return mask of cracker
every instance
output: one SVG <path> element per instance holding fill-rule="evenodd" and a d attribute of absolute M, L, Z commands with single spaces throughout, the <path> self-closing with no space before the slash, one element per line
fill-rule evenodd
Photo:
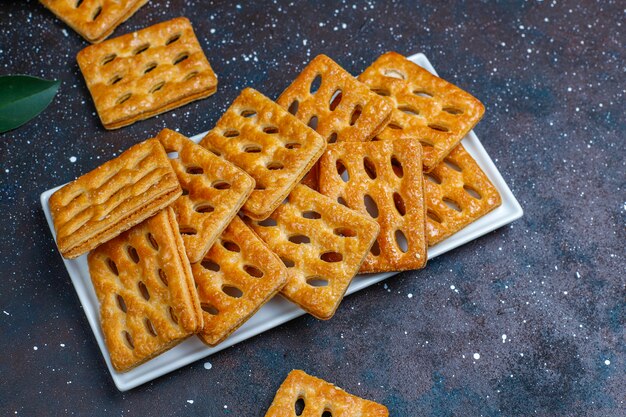
<path fill-rule="evenodd" d="M 311 376 L 300 370 L 292 370 L 280 387 L 265 417 L 290 417 L 296 415 L 307 417 L 331 416 L 336 417 L 389 417 L 388 409 L 383 405 L 352 395 L 324 380 Z"/>
<path fill-rule="evenodd" d="M 88 41 L 92 43 L 98 43 L 105 39 L 122 23 L 133 15 L 139 8 L 149 1 L 147 0 L 39 0 L 42 4 L 75 31 Z"/>
<path fill-rule="evenodd" d="M 390 140 L 400 138 L 410 138 L 419 140 L 424 148 L 424 170 L 428 172 L 444 158 L 476 124 L 483 117 L 484 107 L 480 101 L 462 89 L 434 75 L 396 52 L 388 52 L 380 57 L 359 76 L 359 80 L 376 92 L 393 100 L 395 108 L 389 124 L 377 137 L 383 140 Z"/>
<path fill-rule="evenodd" d="M 335 200 L 341 199 L 350 208 L 374 218 L 380 224 L 380 234 L 360 269 L 361 273 L 392 271 L 399 271 L 424 268 L 427 260 L 425 230 L 425 209 L 422 168 L 422 151 L 419 142 L 405 139 L 361 143 L 353 142 L 345 142 L 329 145 L 319 164 L 320 170 L 319 184 L 320 192 Z"/>
<path fill-rule="evenodd" d="M 243 207 L 243 212 L 251 218 L 259 220 L 267 218 L 285 198 L 321 155 L 325 147 L 324 139 L 272 101 L 253 89 L 248 88 L 243 91 L 217 123 L 215 128 L 202 139 L 201 145 L 218 154 L 243 169 L 255 179 L 256 183 L 255 189 Z"/>
<path fill-rule="evenodd" d="M 251 317 L 284 286 L 286 279 L 286 268 L 281 261 L 239 217 L 235 217 L 216 243 L 202 261 L 191 265 L 203 312 L 204 328 L 198 335 L 203 342 L 211 346 L 215 346 L 224 340 Z"/>
<path fill-rule="evenodd" d="M 501 205 L 501 198 L 497 190 L 473 158 L 467 152 L 460 143 L 452 152 L 427 175 L 424 182 L 427 208 L 426 233 L 429 246 L 435 245 Z"/>
<path fill-rule="evenodd" d="M 367 216 L 358 213 L 303 185 L 297 185 L 284 203 L 265 221 L 249 221 L 252 228 L 284 262 L 287 267 L 287 283 L 281 292 L 287 298 L 317 318 L 328 319 L 333 316 L 349 285 L 363 261 L 375 239 L 379 230 L 378 224 Z"/>
<path fill-rule="evenodd" d="M 108 129 L 116 129 L 170 110 L 198 99 L 208 97 L 217 90 L 217 78 L 204 54 L 188 19 L 184 18 L 177 18 L 172 20 L 160 23 L 136 32 L 121 36 L 96 45 L 89 46 L 78 53 L 77 60 L 103 125 Z"/>
<path fill-rule="evenodd" d="M 163 129 L 157 137 L 168 153 L 176 152 L 178 156 L 170 160 L 184 193 L 171 205 L 175 212 L 188 257 L 191 263 L 200 261 L 217 238 L 236 215 L 254 188 L 254 180 L 247 174 L 236 166 L 217 156 L 180 134 L 168 129 Z"/>
<path fill-rule="evenodd" d="M 164 150 L 157 139 L 149 139 L 130 148 L 116 158 L 109 161 L 58 190 L 50 197 L 49 204 L 57 237 L 57 244 L 62 255 L 69 259 L 75 258 L 109 240 L 168 206 L 181 195 L 181 188 Z"/>
<path fill-rule="evenodd" d="M 114 239 L 103 244 L 88 255 L 89 272 L 100 304 L 100 318 L 102 329 L 113 367 L 120 372 L 128 371 L 167 350 L 201 329 L 203 321 L 198 297 L 193 284 L 193 279 L 173 210 L 168 208 Z"/>

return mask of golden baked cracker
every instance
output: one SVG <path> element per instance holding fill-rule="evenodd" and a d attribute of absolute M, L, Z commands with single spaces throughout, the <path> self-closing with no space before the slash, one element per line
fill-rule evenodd
<path fill-rule="evenodd" d="M 324 139 L 300 122 L 277 104 L 251 88 L 246 88 L 233 103 L 211 131 L 201 140 L 201 145 L 218 154 L 243 169 L 256 180 L 256 188 L 243 206 L 244 213 L 253 219 L 261 220 L 267 218 L 285 198 L 321 155 L 325 147 Z"/>
<path fill-rule="evenodd" d="M 149 219 L 95 249 L 88 256 L 89 271 L 100 305 L 100 318 L 102 329 L 113 367 L 120 372 L 127 371 L 171 348 L 186 338 L 202 329 L 203 320 L 198 297 L 194 285 L 190 267 L 178 229 L 173 210 L 168 207 Z"/>
<path fill-rule="evenodd" d="M 319 164 L 320 171 L 319 182 L 320 193 L 326 195 L 335 200 L 341 198 L 348 207 L 374 218 L 380 224 L 380 234 L 360 269 L 360 273 L 394 271 L 423 268 L 426 264 L 425 211 L 422 165 L 422 151 L 419 142 L 406 139 L 399 139 L 394 141 L 354 142 L 345 142 L 329 145 Z"/>
<path fill-rule="evenodd" d="M 219 344 L 250 318 L 257 310 L 274 296 L 286 283 L 286 270 L 282 262 L 239 217 L 235 217 L 202 261 L 191 265 L 199 296 L 204 319 L 204 328 L 198 335 L 203 342 L 211 346 Z"/>
<path fill-rule="evenodd" d="M 265 417 L 290 417 L 296 415 L 304 417 L 324 417 L 328 416 L 337 417 L 389 417 L 388 409 L 383 405 L 352 395 L 324 380 L 311 376 L 300 370 L 292 370 L 279 389 Z"/>
<path fill-rule="evenodd" d="M 116 158 L 109 161 L 58 190 L 49 198 L 49 205 L 57 237 L 57 244 L 62 255 L 69 259 L 75 258 L 109 240 L 168 206 L 181 195 L 182 190 L 165 152 L 158 140 L 150 139 L 130 148 Z"/>
<path fill-rule="evenodd" d="M 435 245 L 501 205 L 501 198 L 497 190 L 473 158 L 467 152 L 460 143 L 451 153 L 428 174 L 424 180 L 427 211 L 426 226 L 426 235 L 429 246 Z"/>
<path fill-rule="evenodd" d="M 424 170 L 428 172 L 444 158 L 476 124 L 483 117 L 484 107 L 480 101 L 462 89 L 434 75 L 396 52 L 388 52 L 380 57 L 357 78 L 380 95 L 392 99 L 395 106 L 390 123 L 377 137 L 383 140 L 402 138 L 418 139 L 424 147 Z"/>
<path fill-rule="evenodd" d="M 325 196 L 303 185 L 297 185 L 284 203 L 266 221 L 248 221 L 252 228 L 284 262 L 287 267 L 287 283 L 280 293 L 317 318 L 328 319 L 333 316 L 349 285 L 366 256 L 378 233 L 379 225 L 368 217 L 350 209 Z"/>
<path fill-rule="evenodd" d="M 171 205 L 175 212 L 188 257 L 191 263 L 200 261 L 209 250 L 217 238 L 235 216 L 254 188 L 254 180 L 247 174 L 236 166 L 217 156 L 180 134 L 168 129 L 163 129 L 157 137 L 168 153 L 176 152 L 178 156 L 170 160 L 184 193 Z"/>
<path fill-rule="evenodd" d="M 88 41 L 92 43 L 98 43 L 106 38 L 122 23 L 133 15 L 139 8 L 145 4 L 148 0 L 39 0 L 42 4 L 75 31 Z"/>
<path fill-rule="evenodd" d="M 96 45 L 91 45 L 78 53 L 77 60 L 95 104 L 96 109 L 105 128 L 116 129 L 170 110 L 198 99 L 210 96 L 217 90 L 217 78 L 204 54 L 188 19 L 181 17 L 157 24 L 136 32 L 121 36 Z"/>

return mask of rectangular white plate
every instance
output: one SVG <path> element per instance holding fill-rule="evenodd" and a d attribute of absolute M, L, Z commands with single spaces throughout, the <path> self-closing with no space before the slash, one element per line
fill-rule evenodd
<path fill-rule="evenodd" d="M 120 391 L 126 391 L 259 334 L 304 314 L 304 311 L 281 297 L 275 297 L 258 311 L 255 315 L 224 342 L 215 348 L 210 348 L 203 344 L 198 338 L 192 337 L 165 353 L 126 373 L 116 372 L 112 367 L 99 322 L 99 304 L 89 276 L 86 255 L 73 260 L 62 259 L 66 267 L 115 384 Z M 477 137 L 472 130 L 462 141 L 466 149 L 475 159 L 498 190 L 502 198 L 502 205 L 466 228 L 428 250 L 428 258 L 431 259 L 492 231 L 523 216 L 523 210 L 509 188 Z M 381 281 L 398 273 L 382 273 L 376 274 L 357 276 L 347 291 L 348 295 Z M 62 186 L 41 193 L 41 203 L 52 234 L 56 238 L 48 203 L 50 195 Z M 423 54 L 417 54 L 408 58 L 436 75 L 435 70 Z M 190 138 L 197 142 L 206 134 L 202 133 Z"/>

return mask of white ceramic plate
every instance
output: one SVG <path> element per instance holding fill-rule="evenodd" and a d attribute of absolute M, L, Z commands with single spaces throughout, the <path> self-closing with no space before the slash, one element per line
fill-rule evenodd
<path fill-rule="evenodd" d="M 89 276 L 86 255 L 73 260 L 62 259 L 66 267 L 115 384 L 120 391 L 126 391 L 259 334 L 304 314 L 303 310 L 281 297 L 275 297 L 258 311 L 255 315 L 224 342 L 215 348 L 210 348 L 203 344 L 198 338 L 192 337 L 165 353 L 126 373 L 116 372 L 112 367 L 99 323 L 99 304 Z M 477 137 L 472 130 L 462 141 L 466 149 L 476 160 L 498 190 L 502 198 L 502 205 L 493 211 L 454 235 L 428 250 L 428 257 L 431 259 L 492 231 L 523 216 L 523 210 L 509 188 Z M 347 290 L 347 294 L 351 294 L 398 273 L 381 273 L 357 276 Z M 41 203 L 52 234 L 56 239 L 48 203 L 49 198 L 60 186 L 41 193 Z M 436 75 L 435 70 L 423 54 L 417 54 L 408 58 Z M 191 138 L 197 142 L 204 136 L 203 132 Z"/>

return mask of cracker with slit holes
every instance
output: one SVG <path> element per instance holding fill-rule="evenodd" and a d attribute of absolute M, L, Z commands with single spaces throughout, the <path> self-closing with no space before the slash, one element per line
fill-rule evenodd
<path fill-rule="evenodd" d="M 281 261 L 265 244 L 239 217 L 235 217 L 202 261 L 191 265 L 203 312 L 204 328 L 198 335 L 203 342 L 211 346 L 217 346 L 251 317 L 284 286 L 286 279 L 286 269 Z"/>
<path fill-rule="evenodd" d="M 215 93 L 217 86 L 217 79 L 195 35 L 189 20 L 181 17 L 157 24 L 133 33 L 127 34 L 84 49 L 78 53 L 77 60 L 103 125 L 107 129 L 116 129 L 173 109 L 195 100 L 207 97 Z"/>
<path fill-rule="evenodd" d="M 324 55 L 317 55 L 280 96 L 276 102 L 314 129 L 330 143 L 345 141 L 369 141 L 384 128 L 390 119 L 393 108 L 393 101 L 375 94 L 330 58 Z M 305 183 L 316 189 L 316 170 L 307 176 Z"/>
<path fill-rule="evenodd" d="M 98 43 L 105 39 L 122 23 L 132 16 L 139 8 L 145 4 L 149 0 L 39 0 L 43 5 L 85 39 L 92 43 Z"/>
<path fill-rule="evenodd" d="M 319 164 L 320 168 L 319 187 L 321 193 L 335 200 L 341 199 L 349 207 L 373 218 L 380 224 L 380 233 L 377 239 L 360 269 L 359 273 L 398 271 L 423 268 L 427 262 L 425 230 L 425 208 L 422 163 L 422 151 L 420 143 L 405 138 L 392 141 L 356 142 L 345 142 L 329 145 Z"/>
<path fill-rule="evenodd" d="M 238 167 L 219 157 L 182 135 L 169 129 L 163 129 L 157 137 L 167 152 L 178 154 L 170 160 L 184 193 L 171 205 L 175 212 L 188 257 L 191 263 L 200 261 L 209 250 L 213 243 L 236 215 L 254 188 L 254 180 Z"/>
<path fill-rule="evenodd" d="M 60 252 L 65 258 L 73 259 L 109 240 L 173 203 L 181 195 L 182 190 L 162 145 L 155 139 L 149 139 L 130 148 L 116 158 L 109 161 L 58 190 L 49 198 L 49 205 L 56 233 L 57 243 Z"/>
<path fill-rule="evenodd" d="M 501 205 L 501 198 L 497 190 L 477 163 L 460 143 L 453 151 L 425 177 L 425 191 L 427 211 L 426 226 L 426 235 L 429 246 L 435 245 Z"/>
<path fill-rule="evenodd" d="M 280 387 L 265 417 L 290 417 L 295 415 L 305 417 L 388 417 L 388 410 L 385 406 L 369 400 L 364 399 L 348 393 L 332 384 L 321 379 L 311 376 L 300 370 L 292 370 Z"/>
<path fill-rule="evenodd" d="M 252 219 L 262 220 L 268 217 L 285 198 L 311 167 L 318 160 L 326 146 L 325 141 L 314 131 L 303 124 L 271 100 L 251 88 L 245 88 L 211 131 L 201 140 L 201 145 L 223 157 L 243 169 L 255 179 L 256 183 L 255 189 L 243 207 L 243 212 Z"/>
<path fill-rule="evenodd" d="M 389 140 L 400 138 L 408 138 L 420 140 L 424 149 L 424 170 L 428 172 L 443 159 L 478 122 L 484 114 L 484 105 L 469 93 L 431 73 L 397 53 L 389 52 L 380 57 L 357 78 L 380 95 L 392 99 L 395 106 L 391 120 L 385 129 L 378 135 L 378 139 Z"/>
<path fill-rule="evenodd" d="M 304 185 L 297 185 L 284 203 L 265 221 L 248 221 L 252 228 L 282 260 L 287 267 L 287 282 L 281 293 L 287 298 L 317 318 L 328 319 L 333 316 L 349 285 L 365 258 L 379 231 L 379 225 L 370 218 L 346 207 Z"/>
<path fill-rule="evenodd" d="M 180 235 L 173 210 L 168 207 L 152 217 L 112 240 L 105 243 L 90 253 L 88 257 L 89 272 L 100 304 L 100 322 L 113 367 L 118 371 L 125 372 L 151 359 L 176 345 L 202 328 L 202 314 L 190 267 Z"/>

